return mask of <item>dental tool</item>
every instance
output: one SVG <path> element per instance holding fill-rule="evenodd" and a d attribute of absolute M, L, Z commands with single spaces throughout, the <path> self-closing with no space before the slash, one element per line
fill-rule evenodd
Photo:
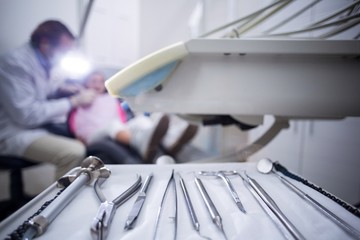
<path fill-rule="evenodd" d="M 266 192 L 259 184 L 256 180 L 250 177 L 245 173 L 244 172 L 245 176 L 243 178 L 254 190 L 258 195 L 265 203 L 271 210 L 284 226 L 290 233 L 295 239 L 304 240 L 305 238 L 299 231 L 290 221 L 284 214 L 273 199 L 269 196 Z M 240 173 L 239 176 L 241 176 Z"/>
<path fill-rule="evenodd" d="M 27 230 L 24 234 L 23 239 L 32 239 L 41 235 L 46 231 L 49 225 L 60 213 L 70 202 L 79 192 L 86 184 L 90 184 L 94 180 L 100 177 L 108 178 L 110 175 L 110 170 L 104 167 L 104 163 L 97 157 L 90 156 L 85 158 L 81 164 L 81 167 L 76 176 L 65 176 L 58 180 L 59 185 L 63 186 L 63 183 L 66 182 L 67 187 L 53 202 L 38 215 L 29 220 L 29 226 Z"/>
<path fill-rule="evenodd" d="M 276 226 L 284 237 L 289 240 L 294 238 L 290 236 L 289 233 L 285 227 L 279 221 L 275 215 L 271 210 L 265 203 L 256 192 L 250 185 L 240 174 L 236 173 L 237 174 L 241 177 L 243 181 L 245 186 L 253 196 L 260 206 L 264 211 L 271 219 Z"/>
<path fill-rule="evenodd" d="M 160 203 L 156 219 L 154 232 L 153 239 L 155 240 L 157 239 L 157 235 L 160 219 L 162 213 L 163 207 L 168 190 L 169 192 L 170 185 L 173 181 L 174 185 L 175 201 L 175 223 L 174 221 L 175 228 L 174 235 L 174 239 L 176 239 L 177 235 L 177 202 L 176 185 L 174 177 L 174 170 L 172 170 L 172 172 L 167 184 L 164 192 L 162 198 L 161 203 Z"/>
<path fill-rule="evenodd" d="M 133 228 L 135 224 L 135 222 L 139 215 L 146 198 L 147 197 L 146 192 L 151 181 L 153 176 L 152 172 L 151 174 L 148 175 L 143 185 L 140 190 L 139 194 L 134 204 L 132 209 L 129 214 L 128 218 L 125 224 L 125 230 L 128 230 Z"/>
<path fill-rule="evenodd" d="M 230 193 L 238 208 L 245 214 L 246 214 L 246 211 L 235 189 L 232 183 L 228 177 L 225 175 L 229 175 L 224 173 L 227 171 L 208 172 L 210 171 L 200 171 L 199 174 L 202 175 L 211 176 L 215 176 L 219 177 L 223 180 L 227 187 Z"/>
<path fill-rule="evenodd" d="M 259 160 L 257 167 L 257 170 L 262 173 L 266 174 L 269 173 L 273 173 L 279 178 L 281 182 L 294 192 L 300 197 L 309 203 L 319 211 L 326 216 L 346 232 L 351 236 L 355 238 L 356 239 L 360 239 L 360 232 L 355 229 L 324 206 L 304 192 L 297 187 L 273 169 L 273 164 L 271 160 L 266 158 Z"/>
<path fill-rule="evenodd" d="M 90 230 L 91 234 L 93 240 L 104 240 L 107 238 L 113 218 L 115 214 L 117 208 L 120 206 L 136 193 L 139 189 L 141 185 L 141 176 L 138 175 L 136 180 L 133 185 L 132 185 L 126 190 L 112 201 L 108 201 L 102 192 L 100 188 L 101 184 L 107 179 L 103 178 L 100 178 L 95 182 L 94 187 L 95 192 L 101 203 L 96 216 L 93 220 Z"/>
<path fill-rule="evenodd" d="M 195 182 L 198 189 L 207 208 L 213 222 L 220 230 L 226 240 L 228 239 L 224 230 L 221 217 L 215 206 L 207 192 L 202 182 L 199 178 L 195 177 Z"/>
<path fill-rule="evenodd" d="M 357 208 L 349 204 L 341 199 L 336 197 L 336 196 L 320 187 L 309 181 L 300 176 L 297 175 L 290 171 L 278 162 L 274 162 L 273 164 L 274 170 L 281 173 L 286 177 L 293 179 L 315 190 L 330 199 L 338 204 L 346 210 L 358 217 L 360 217 L 360 210 Z"/>
<path fill-rule="evenodd" d="M 192 203 L 189 195 L 184 181 L 180 174 L 178 174 L 179 180 L 180 185 L 185 199 L 187 208 L 192 222 L 194 228 L 199 235 L 201 237 L 210 240 L 210 238 L 202 235 L 200 232 L 200 224 L 197 217 Z"/>

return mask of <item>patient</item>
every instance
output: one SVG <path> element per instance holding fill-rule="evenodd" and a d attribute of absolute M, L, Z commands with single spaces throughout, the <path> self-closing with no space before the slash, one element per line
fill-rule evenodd
<path fill-rule="evenodd" d="M 162 114 L 155 116 L 147 117 L 143 115 L 139 115 L 127 121 L 125 112 L 121 107 L 119 100 L 114 98 L 107 94 L 104 83 L 105 79 L 104 74 L 98 71 L 94 71 L 84 81 L 85 88 L 93 90 L 98 94 L 91 106 L 75 109 L 69 118 L 69 126 L 75 137 L 82 141 L 87 145 L 98 142 L 105 137 L 109 137 L 119 143 L 127 145 L 135 149 L 142 158 L 145 163 L 151 163 L 156 155 L 161 143 L 166 150 L 173 154 L 175 154 L 188 142 L 195 136 L 197 130 L 197 126 L 191 125 L 184 121 L 177 121 L 176 127 L 172 125 L 168 132 L 170 118 L 166 115 Z"/>

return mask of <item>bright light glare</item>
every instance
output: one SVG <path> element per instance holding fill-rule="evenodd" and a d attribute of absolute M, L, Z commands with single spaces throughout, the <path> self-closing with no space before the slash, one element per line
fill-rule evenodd
<path fill-rule="evenodd" d="M 60 62 L 60 66 L 62 70 L 66 72 L 69 77 L 76 79 L 85 77 L 91 70 L 91 65 L 90 63 L 85 57 L 78 53 L 73 52 L 68 54 L 67 54 L 62 58 Z"/>

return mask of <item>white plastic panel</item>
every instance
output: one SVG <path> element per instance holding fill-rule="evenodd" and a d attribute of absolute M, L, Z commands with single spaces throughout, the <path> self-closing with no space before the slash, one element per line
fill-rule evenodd
<path fill-rule="evenodd" d="M 187 42 L 186 46 L 190 54 L 184 57 L 176 70 L 164 83 L 161 91 L 152 90 L 134 97 L 125 98 L 133 109 L 140 111 L 156 111 L 192 114 L 266 115 L 265 114 L 290 117 L 311 117 L 328 118 L 348 116 L 360 116 L 360 62 L 358 55 L 360 55 L 359 41 L 283 40 L 264 40 L 198 39 Z"/>

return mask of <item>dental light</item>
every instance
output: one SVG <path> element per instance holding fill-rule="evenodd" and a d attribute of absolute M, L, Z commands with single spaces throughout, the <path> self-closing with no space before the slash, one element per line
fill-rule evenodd
<path fill-rule="evenodd" d="M 74 52 L 67 53 L 60 61 L 60 66 L 62 70 L 66 72 L 68 76 L 72 79 L 80 79 L 87 75 L 91 70 L 92 67 L 89 60 L 85 58 L 85 56 L 78 52 Z"/>

